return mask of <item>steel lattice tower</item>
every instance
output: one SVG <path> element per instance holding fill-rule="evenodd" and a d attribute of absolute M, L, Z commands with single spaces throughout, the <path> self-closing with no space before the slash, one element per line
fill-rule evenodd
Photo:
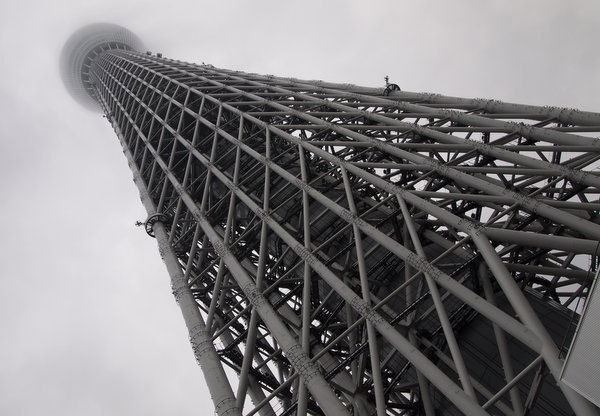
<path fill-rule="evenodd" d="M 156 238 L 189 332 L 194 354 L 201 366 L 218 415 L 270 415 L 315 414 L 338 415 L 596 415 L 597 408 L 559 380 L 562 363 L 578 317 L 576 304 L 587 297 L 596 270 L 600 231 L 598 209 L 600 142 L 591 135 L 600 132 L 600 113 L 405 92 L 393 84 L 375 88 L 258 75 L 181 62 L 145 52 L 138 38 L 125 29 L 108 24 L 87 26 L 71 37 L 62 53 L 62 72 L 69 90 L 83 105 L 103 111 L 119 138 L 149 216 L 144 226 Z M 240 376 L 232 387 L 225 374 L 225 365 Z"/>

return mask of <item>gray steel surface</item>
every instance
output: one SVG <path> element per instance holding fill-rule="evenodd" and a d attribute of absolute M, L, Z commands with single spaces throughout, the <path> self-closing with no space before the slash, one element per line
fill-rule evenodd
<path fill-rule="evenodd" d="M 600 166 L 600 113 L 405 92 L 393 86 L 374 88 L 251 74 L 182 62 L 140 52 L 138 41 L 114 43 L 115 35 L 108 35 L 104 44 L 96 29 L 84 69 L 76 52 L 64 61 L 114 127 L 149 215 L 147 231 L 156 238 L 188 328 L 196 357 L 201 366 L 219 415 L 517 415 L 598 415 L 598 409 L 560 379 L 563 360 L 579 317 L 577 304 L 587 297 L 598 265 Z M 239 374 L 238 386 L 231 386 L 224 374 L 224 366 Z"/>
<path fill-rule="evenodd" d="M 570 386 L 594 403 L 596 406 L 600 406 L 600 367 L 598 364 L 598 351 L 600 344 L 600 291 L 598 283 L 598 272 L 596 272 L 595 280 L 593 284 L 584 309 L 563 368 L 562 378 L 563 382 Z"/>

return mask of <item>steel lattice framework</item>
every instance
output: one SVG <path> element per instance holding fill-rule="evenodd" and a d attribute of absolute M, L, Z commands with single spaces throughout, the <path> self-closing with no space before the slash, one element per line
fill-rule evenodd
<path fill-rule="evenodd" d="M 600 159 L 600 113 L 404 92 L 394 85 L 375 88 L 263 76 L 186 63 L 136 51 L 125 42 L 96 46 L 83 81 L 114 127 L 149 215 L 146 228 L 157 240 L 190 334 L 194 353 L 203 370 L 219 415 L 488 415 L 596 415 L 596 407 L 559 381 L 562 361 L 578 317 L 578 302 L 585 299 L 596 271 L 600 231 L 598 221 L 600 177 L 595 171 Z M 239 383 L 232 387 L 225 374 L 224 365 L 239 375 Z"/>

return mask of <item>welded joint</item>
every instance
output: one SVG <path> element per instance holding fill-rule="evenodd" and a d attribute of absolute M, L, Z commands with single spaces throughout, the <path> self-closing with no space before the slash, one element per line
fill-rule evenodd
<path fill-rule="evenodd" d="M 179 303 L 181 299 L 185 296 L 189 288 L 185 282 L 181 281 L 173 281 L 171 288 L 172 289 L 172 293 L 177 303 Z"/>
<path fill-rule="evenodd" d="M 241 288 L 251 305 L 252 305 L 256 308 L 260 308 L 267 303 L 267 299 L 260 290 L 259 290 L 254 282 L 250 282 Z"/>
<path fill-rule="evenodd" d="M 221 401 L 215 404 L 215 411 L 217 415 L 222 416 L 236 416 L 240 414 L 240 410 L 237 406 L 236 400 L 230 398 L 226 398 Z"/>
<path fill-rule="evenodd" d="M 287 350 L 285 354 L 288 360 L 296 370 L 301 377 L 305 384 L 309 383 L 312 378 L 321 376 L 318 366 L 313 363 L 308 355 L 300 344 L 296 344 Z"/>
<path fill-rule="evenodd" d="M 368 321 L 377 326 L 387 322 L 378 312 L 373 309 L 369 303 L 357 297 L 355 297 L 351 300 L 350 305 L 353 309 L 364 317 Z"/>
<path fill-rule="evenodd" d="M 230 255 L 231 251 L 228 246 L 223 243 L 222 241 L 218 240 L 212 242 L 213 248 L 215 252 L 219 257 L 224 258 Z"/>
<path fill-rule="evenodd" d="M 201 356 L 214 348 L 214 346 L 211 339 L 211 335 L 204 325 L 197 325 L 189 329 L 189 339 L 196 357 Z"/>

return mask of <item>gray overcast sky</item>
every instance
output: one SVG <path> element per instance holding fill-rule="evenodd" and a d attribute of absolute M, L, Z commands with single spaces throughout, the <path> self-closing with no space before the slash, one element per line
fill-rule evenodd
<path fill-rule="evenodd" d="M 245 71 L 381 86 L 385 75 L 406 90 L 493 98 L 533 104 L 568 106 L 600 112 L 600 2 L 594 1 L 305 1 L 64 1 L 2 0 L 0 90 L 0 225 L 0 415 L 207 415 L 212 406 L 188 344 L 186 332 L 154 243 L 134 222 L 146 218 L 117 140 L 105 119 L 80 108 L 66 93 L 58 75 L 58 55 L 63 43 L 72 32 L 86 23 L 105 21 L 125 25 L 147 43 L 149 49 L 179 59 Z"/>

